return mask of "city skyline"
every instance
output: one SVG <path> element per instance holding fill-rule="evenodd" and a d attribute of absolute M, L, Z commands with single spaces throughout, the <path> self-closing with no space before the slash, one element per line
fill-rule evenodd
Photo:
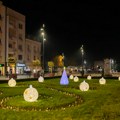
<path fill-rule="evenodd" d="M 63 54 L 67 57 L 76 57 L 80 58 L 81 57 L 80 48 L 83 44 L 84 45 L 85 55 L 86 59 L 95 60 L 106 58 L 112 58 L 120 60 L 120 56 L 118 52 L 119 51 L 120 27 L 119 19 L 120 20 L 119 10 L 119 6 L 113 2 L 108 4 L 107 2 L 103 2 L 102 0 L 97 1 L 85 2 L 71 2 L 60 2 L 32 1 L 34 0 L 25 1 L 21 0 L 17 1 L 11 0 L 13 1 L 3 1 L 4 5 L 25 15 L 26 17 L 26 34 L 29 35 L 33 35 L 37 37 L 38 37 L 40 28 L 42 27 L 42 24 L 45 24 L 45 28 L 47 36 L 47 40 L 45 43 L 45 52 L 46 58 L 51 59 L 54 55 L 65 53 Z"/>

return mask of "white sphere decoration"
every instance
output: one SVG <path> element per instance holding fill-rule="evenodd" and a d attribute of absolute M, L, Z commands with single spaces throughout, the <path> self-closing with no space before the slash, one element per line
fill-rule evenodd
<path fill-rule="evenodd" d="M 73 79 L 75 77 L 71 74 L 69 77 L 69 79 Z"/>
<path fill-rule="evenodd" d="M 99 83 L 102 84 L 106 84 L 106 80 L 102 77 L 103 78 L 99 79 Z"/>
<path fill-rule="evenodd" d="M 79 87 L 81 91 L 88 91 L 89 89 L 89 85 L 86 81 L 85 83 L 85 79 L 82 83 L 80 83 Z"/>
<path fill-rule="evenodd" d="M 74 82 L 78 82 L 79 80 L 79 79 L 76 75 L 74 78 Z"/>
<path fill-rule="evenodd" d="M 119 82 L 120 80 L 120 75 L 118 78 Z"/>
<path fill-rule="evenodd" d="M 16 85 L 16 80 L 12 78 L 8 81 L 8 85 L 11 87 L 17 86 Z"/>
<path fill-rule="evenodd" d="M 89 80 L 93 79 L 92 78 L 91 75 L 87 76 L 88 81 Z"/>
<path fill-rule="evenodd" d="M 33 102 L 37 100 L 39 95 L 37 90 L 36 89 L 32 87 L 32 85 L 30 85 L 30 87 L 25 90 L 23 94 L 24 98 L 25 101 L 29 102 Z"/>
<path fill-rule="evenodd" d="M 39 82 L 44 82 L 44 77 L 40 76 L 38 79 Z"/>

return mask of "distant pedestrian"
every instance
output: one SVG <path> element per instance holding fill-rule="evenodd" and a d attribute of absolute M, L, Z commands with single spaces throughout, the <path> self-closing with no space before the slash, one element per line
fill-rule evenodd
<path fill-rule="evenodd" d="M 7 70 L 6 75 L 7 78 L 9 75 Z"/>
<path fill-rule="evenodd" d="M 12 69 L 10 69 L 10 74 L 12 74 Z"/>

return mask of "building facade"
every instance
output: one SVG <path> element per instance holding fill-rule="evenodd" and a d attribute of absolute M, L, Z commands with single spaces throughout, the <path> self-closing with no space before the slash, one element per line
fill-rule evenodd
<path fill-rule="evenodd" d="M 0 70 L 0 74 L 3 74 L 4 69 L 3 65 L 4 67 L 5 61 L 5 55 L 4 57 L 5 51 L 5 8 L 0 0 L 0 66 L 1 64 Z"/>
<path fill-rule="evenodd" d="M 14 73 L 23 74 L 25 69 L 29 65 L 31 60 L 38 58 L 40 61 L 40 47 L 41 47 L 40 42 L 34 41 L 27 39 L 25 39 L 25 25 L 26 19 L 24 15 L 13 10 L 3 5 L 3 4 L 0 0 L 0 72 L 3 76 L 4 75 L 7 73 L 12 74 L 10 73 Z M 29 43 L 31 43 L 30 46 L 31 44 L 30 48 L 31 52 L 26 50 L 28 49 L 27 48 Z M 33 51 L 37 51 L 37 52 L 33 52 L 32 49 L 34 49 L 35 47 L 35 50 Z M 29 55 L 32 57 L 28 58 L 28 56 Z"/>
<path fill-rule="evenodd" d="M 37 60 L 41 61 L 41 57 L 40 55 L 41 53 L 41 43 L 37 41 L 29 39 L 26 39 L 26 45 L 25 49 L 26 55 L 25 56 L 26 70 L 30 71 L 28 70 L 36 72 L 41 70 L 41 67 L 40 67 L 41 66 L 41 62 L 40 63 L 40 66 L 39 65 L 36 65 L 36 66 L 32 63 Z"/>

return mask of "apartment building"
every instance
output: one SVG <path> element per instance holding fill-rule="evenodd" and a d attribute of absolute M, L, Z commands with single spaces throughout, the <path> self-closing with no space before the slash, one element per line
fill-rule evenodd
<path fill-rule="evenodd" d="M 40 67 L 37 66 L 37 69 L 36 66 L 33 65 L 33 61 L 36 60 L 40 60 L 41 62 L 41 56 L 40 55 L 41 51 L 40 47 L 41 49 L 41 43 L 32 39 L 32 40 L 27 38 L 26 41 L 26 46 L 25 50 L 26 54 L 25 58 L 26 62 L 25 60 L 26 65 L 26 69 L 29 70 L 34 71 L 32 70 L 37 70 L 38 71 L 42 68 Z"/>
<path fill-rule="evenodd" d="M 2 2 L 0 0 L 0 71 L 2 75 L 5 75 L 6 72 L 11 73 L 16 73 L 20 74 L 24 73 L 24 71 L 28 65 L 30 66 L 32 60 L 37 58 L 40 59 L 40 46 L 41 48 L 40 42 L 34 41 L 27 39 L 25 39 L 25 18 L 26 20 L 25 15 L 22 14 L 13 10 L 12 9 L 5 6 L 4 6 Z M 30 46 L 31 44 L 30 48 L 31 52 L 26 50 L 28 46 L 29 43 L 31 43 Z M 34 53 L 31 48 L 35 48 Z M 28 57 L 28 55 L 32 56 L 33 57 Z"/>

